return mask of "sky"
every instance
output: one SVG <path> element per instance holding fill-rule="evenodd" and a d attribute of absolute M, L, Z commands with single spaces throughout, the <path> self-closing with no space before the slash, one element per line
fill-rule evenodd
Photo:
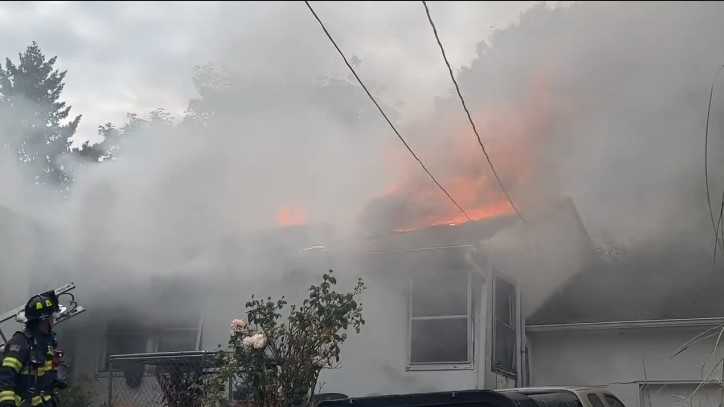
<path fill-rule="evenodd" d="M 58 55 L 58 68 L 69 70 L 63 97 L 83 118 L 76 136 L 78 140 L 95 138 L 97 126 L 107 122 L 122 123 L 127 112 L 145 113 L 160 106 L 180 117 L 195 93 L 191 80 L 194 66 L 210 63 L 227 64 L 238 70 L 253 72 L 287 68 L 278 64 L 279 60 L 305 60 L 298 68 L 301 74 L 313 76 L 332 72 L 343 74 L 345 68 L 302 2 L 252 2 L 234 3 L 212 2 L 1 2 L 0 7 L 0 56 L 17 59 L 17 53 L 36 40 L 48 56 Z M 449 89 L 449 80 L 425 17 L 423 6 L 416 2 L 321 2 L 312 3 L 345 53 L 361 59 L 360 76 L 384 88 L 387 101 L 398 106 L 403 114 L 419 114 L 430 108 L 434 96 Z M 492 27 L 501 28 L 516 22 L 520 14 L 536 2 L 430 2 L 430 7 L 452 64 L 456 68 L 469 64 L 476 54 L 476 43 L 489 37 Z M 299 46 L 293 49 L 287 47 L 290 35 L 298 35 Z M 327 57 L 308 60 L 310 54 Z M 229 58 L 242 54 L 245 58 Z"/>
<path fill-rule="evenodd" d="M 583 4 L 569 25 L 557 26 L 553 15 L 545 28 L 528 27 L 531 37 L 504 28 L 519 21 L 521 14 L 537 2 L 430 2 L 430 8 L 450 60 L 470 100 L 516 109 L 534 99 L 522 97 L 529 86 L 519 81 L 532 73 L 544 73 L 548 63 L 550 81 L 566 105 L 592 110 L 561 121 L 551 133 L 578 135 L 560 146 L 541 148 L 539 156 L 547 156 L 544 167 L 530 167 L 549 178 L 560 177 L 566 193 L 574 197 L 584 217 L 605 225 L 613 220 L 630 225 L 610 202 L 621 201 L 628 208 L 630 194 L 601 193 L 620 190 L 626 180 L 633 191 L 650 190 L 651 205 L 660 205 L 661 192 L 651 186 L 655 184 L 668 191 L 667 179 L 685 166 L 687 177 L 700 178 L 701 147 L 679 137 L 673 126 L 699 133 L 703 111 L 695 96 L 705 90 L 718 55 L 699 39 L 697 48 L 689 38 L 716 38 L 717 33 L 702 37 L 698 8 L 675 4 L 656 21 L 625 26 L 626 17 L 635 12 L 650 16 L 661 8 L 646 9 L 638 2 L 626 7 L 618 3 Z M 58 68 L 69 70 L 63 97 L 73 108 L 72 114 L 83 114 L 76 142 L 95 137 L 96 127 L 109 121 L 121 125 L 127 112 L 143 114 L 161 106 L 179 117 L 196 93 L 192 81 L 194 67 L 211 63 L 225 65 L 258 85 L 254 92 L 264 93 L 267 83 L 280 84 L 272 97 L 291 98 L 284 86 L 301 78 L 350 77 L 344 65 L 303 2 L 93 2 L 3 2 L 0 6 L 0 55 L 14 56 L 35 39 L 48 56 L 58 55 Z M 399 126 L 413 144 L 421 132 L 406 125 L 436 116 L 438 97 L 445 97 L 456 115 L 462 114 L 456 100 L 450 98 L 451 84 L 422 6 L 419 2 L 313 2 L 314 7 L 347 56 L 358 61 L 357 70 L 380 101 L 394 106 L 402 115 Z M 247 125 L 262 132 L 339 130 L 320 118 L 328 107 L 321 107 L 316 126 L 305 128 L 301 122 L 276 130 L 266 130 L 269 120 Z M 661 157 L 664 151 L 647 149 L 654 141 L 674 159 L 684 146 L 690 160 L 650 165 L 635 159 L 638 153 Z M 463 70 L 476 60 L 480 42 L 488 40 L 495 29 L 501 33 L 492 53 L 471 70 Z M 577 26 L 577 21 L 592 21 L 606 12 L 615 30 Z M 647 118 L 661 114 L 666 108 L 689 116 L 670 125 Z M 419 168 L 397 144 L 396 161 L 412 165 L 404 171 L 420 175 Z M 398 168 L 394 168 L 359 193 L 383 189 Z M 448 153 L 449 162 L 436 162 L 430 153 L 425 157 L 438 175 L 459 157 Z M 369 170 L 369 156 L 360 159 L 353 180 L 361 182 Z M 309 151 L 319 151 L 324 142 L 308 137 L 295 140 L 300 143 L 318 143 Z M 300 182 L 285 184 L 280 180 L 275 190 L 294 190 Z M 517 169 L 506 170 L 501 155 L 493 155 L 505 176 Z M 329 194 L 339 190 L 347 179 L 334 179 Z M 440 201 L 439 192 L 432 187 L 426 201 Z M 397 143 L 385 128 L 378 140 Z M 316 177 L 330 167 L 326 164 L 306 176 Z M 360 145 L 340 147 L 339 151 L 356 152 Z M 600 168 L 610 168 L 610 177 L 600 178 Z M 633 180 L 624 174 L 634 172 L 647 175 Z M 660 63 L 675 54 L 679 63 Z M 282 157 L 293 163 L 294 148 Z M 527 108 L 533 112 L 543 111 L 534 102 Z M 369 121 L 385 127 L 377 114 Z M 378 141 L 376 153 L 389 150 Z M 271 117 L 278 113 L 273 102 L 269 107 Z M 681 21 L 684 25 L 671 26 L 667 21 Z M 615 125 L 621 135 L 610 136 Z M 298 169 L 309 162 L 294 162 Z M 546 179 L 533 178 L 535 185 Z M 331 158 L 327 164 L 341 165 Z M 676 196 L 697 195 L 674 192 Z M 269 151 L 279 152 L 273 144 Z M 550 7 L 562 6 L 552 1 Z"/>

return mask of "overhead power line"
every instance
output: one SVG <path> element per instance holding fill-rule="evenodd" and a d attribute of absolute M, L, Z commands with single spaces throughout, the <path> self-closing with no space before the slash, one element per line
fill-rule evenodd
<path fill-rule="evenodd" d="M 714 230 L 716 239 L 714 247 L 715 251 L 714 255 L 716 259 L 716 252 L 719 241 L 719 231 L 722 220 L 722 215 L 720 215 L 718 223 L 714 221 L 713 210 L 710 193 L 708 170 L 708 149 L 709 131 L 710 115 L 714 89 L 717 77 L 724 69 L 724 65 L 722 65 L 714 76 L 710 89 L 705 131 L 705 155 L 704 159 L 705 171 L 706 192 L 708 205 L 712 226 Z M 723 194 L 721 206 L 724 208 L 724 196 Z M 724 241 L 722 244 L 722 249 L 724 252 Z"/>
<path fill-rule="evenodd" d="M 351 65 L 342 51 L 334 40 L 325 26 L 308 1 L 305 1 L 305 3 L 314 17 L 318 22 L 326 35 L 332 44 L 336 49 L 346 65 L 352 73 L 368 96 L 377 108 L 382 116 L 411 155 L 412 155 L 429 177 L 466 218 L 468 220 L 472 220 L 467 213 L 431 173 L 401 135 L 370 92 Z"/>
<path fill-rule="evenodd" d="M 487 151 L 478 132 L 462 94 L 450 64 L 447 58 L 445 50 L 440 39 L 435 25 L 433 21 L 428 7 L 425 0 L 423 0 L 422 3 L 425 9 L 427 16 L 443 58 L 455 87 L 463 108 L 466 113 L 469 122 L 485 157 L 500 188 L 520 219 L 525 223 L 525 220 L 515 205 L 503 184 L 495 169 Z"/>
<path fill-rule="evenodd" d="M 716 266 L 716 261 L 717 255 L 718 245 L 720 238 L 720 231 L 722 231 L 722 222 L 724 215 L 724 192 L 723 190 L 719 216 L 715 226 L 715 234 L 714 251 L 712 269 L 712 273 Z"/>

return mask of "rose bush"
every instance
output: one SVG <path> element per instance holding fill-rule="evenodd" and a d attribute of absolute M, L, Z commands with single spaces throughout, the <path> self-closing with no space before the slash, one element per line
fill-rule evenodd
<path fill-rule="evenodd" d="M 308 406 L 312 404 L 321 368 L 336 368 L 340 362 L 341 344 L 346 341 L 349 328 L 358 334 L 365 322 L 361 315 L 362 307 L 356 297 L 366 288 L 360 278 L 350 293 L 338 294 L 333 288 L 337 282 L 331 270 L 322 276 L 322 282 L 309 288 L 308 298 L 300 305 L 289 305 L 284 297 L 276 301 L 269 297 L 265 299 L 253 299 L 246 303 L 247 320 L 236 319 L 231 322 L 229 347 L 219 352 L 219 361 L 221 374 L 216 377 L 220 402 L 229 379 L 239 381 L 248 389 L 245 404 L 257 407 L 275 407 Z"/>

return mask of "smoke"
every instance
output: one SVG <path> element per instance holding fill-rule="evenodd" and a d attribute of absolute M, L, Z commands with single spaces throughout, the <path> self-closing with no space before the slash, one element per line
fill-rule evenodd
<path fill-rule="evenodd" d="M 592 236 L 605 235 L 619 241 L 671 238 L 698 238 L 698 245 L 711 238 L 704 187 L 704 130 L 709 84 L 723 60 L 719 43 L 723 35 L 716 22 L 724 9 L 713 3 L 668 3 L 660 7 L 647 4 L 580 4 L 551 10 L 539 5 L 523 15 L 520 24 L 494 33 L 490 48 L 481 43 L 478 58 L 460 72 L 459 82 L 500 176 L 523 212 L 534 213 L 556 197 L 572 196 Z M 438 100 L 434 115 L 418 121 L 414 129 L 429 167 L 467 208 L 503 199 L 467 124 L 457 97 L 451 93 Z M 710 177 L 717 199 L 722 189 L 720 135 L 721 99 L 714 99 L 710 145 Z M 456 187 L 456 178 L 469 177 L 469 159 L 472 155 L 480 161 L 474 172 L 486 180 L 473 188 L 472 199 L 465 196 L 465 188 Z M 456 212 L 440 193 L 434 202 L 431 193 L 423 205 L 438 205 Z M 424 184 L 411 182 L 394 196 L 412 194 Z M 409 180 L 423 180 L 424 173 L 405 170 Z M 468 141 L 464 150 L 454 147 Z"/>
<path fill-rule="evenodd" d="M 229 71 L 230 89 L 218 92 L 202 87 L 189 106 L 216 112 L 206 127 L 178 126 L 166 130 L 146 129 L 128 138 L 117 161 L 77 166 L 75 182 L 67 200 L 16 181 L 23 170 L 8 157 L 0 160 L 0 203 L 41 225 L 44 232 L 14 244 L 41 249 L 31 277 L 43 288 L 75 278 L 94 302 L 133 304 L 141 308 L 153 301 L 135 291 L 157 275 L 167 279 L 183 276 L 209 289 L 207 281 L 218 275 L 249 279 L 248 287 L 270 288 L 284 277 L 277 272 L 293 261 L 280 255 L 282 249 L 334 244 L 336 238 L 325 232 L 294 237 L 273 233 L 260 241 L 257 236 L 277 227 L 280 213 L 301 211 L 309 224 L 331 224 L 340 235 L 354 236 L 371 222 L 392 229 L 416 224 L 416 220 L 446 221 L 459 214 L 409 156 L 348 73 L 308 11 L 296 3 L 222 4 L 217 5 L 209 23 L 188 44 L 196 65 L 212 63 Z M 571 196 L 591 236 L 607 235 L 618 241 L 674 240 L 693 245 L 712 245 L 703 178 L 703 138 L 710 79 L 724 60 L 722 50 L 724 6 L 714 3 L 626 3 L 582 3 L 563 8 L 537 6 L 523 14 L 519 24 L 498 29 L 487 44 L 490 23 L 464 29 L 470 36 L 460 43 L 453 34 L 458 18 L 483 19 L 481 4 L 431 4 L 431 11 L 454 65 L 460 67 L 459 84 L 503 183 L 524 215 L 537 212 L 562 196 Z M 419 4 L 397 3 L 388 6 L 319 4 L 316 10 L 421 158 L 466 210 L 482 215 L 504 200 L 463 114 Z M 723 99 L 714 93 L 710 149 L 712 195 L 717 199 L 723 187 L 720 117 L 724 117 Z M 495 9 L 502 21 L 514 20 L 517 9 Z M 153 79 L 165 75 L 139 61 L 138 75 L 153 71 Z M 188 64 L 188 84 L 193 84 Z"/>
<path fill-rule="evenodd" d="M 542 162 L 534 182 L 543 188 L 556 189 L 573 197 L 589 229 L 594 234 L 605 231 L 617 239 L 658 239 L 683 233 L 709 236 L 703 178 L 703 141 L 708 87 L 714 73 L 723 60 L 719 44 L 722 35 L 715 22 L 724 9 L 714 4 L 697 3 L 690 5 L 671 3 L 658 7 L 642 3 L 619 5 L 605 3 L 595 5 L 577 4 L 569 8 L 546 11 L 539 7 L 524 16 L 519 29 L 501 32 L 493 40 L 493 47 L 461 77 L 464 88 L 489 90 L 474 96 L 482 104 L 502 103 L 511 99 L 521 101 L 531 97 L 513 82 L 544 72 L 550 85 L 549 109 L 561 115 L 548 130 L 535 135 L 542 140 L 536 153 Z M 713 129 L 711 174 L 721 174 L 719 130 Z M 517 195 L 535 206 L 535 196 Z M 714 190 L 721 191 L 721 177 L 716 175 Z M 715 107 L 711 117 L 721 117 L 721 107 Z M 486 76 L 475 75 L 484 69 Z"/>
<path fill-rule="evenodd" d="M 257 232 L 278 226 L 279 215 L 291 207 L 300 208 L 307 222 L 333 224 L 342 234 L 355 234 L 364 204 L 387 184 L 393 172 L 378 163 L 385 152 L 401 146 L 359 87 L 350 81 L 348 72 L 306 8 L 288 4 L 219 4 L 209 29 L 190 42 L 205 59 L 198 64 L 213 63 L 230 88 L 220 92 L 208 87 L 203 67 L 195 79 L 199 95 L 189 104 L 193 109 L 214 111 L 213 119 L 203 129 L 178 127 L 170 131 L 145 130 L 128 139 L 118 160 L 79 167 L 71 196 L 55 212 L 68 254 L 64 260 L 65 275 L 92 276 L 100 283 L 111 281 L 142 281 L 155 274 L 209 275 L 220 270 L 234 269 L 238 274 L 261 276 L 274 266 L 258 264 L 275 255 L 268 247 L 254 253 L 241 249 L 233 255 L 222 255 L 219 248 L 233 241 L 244 247 Z M 403 35 L 408 21 L 425 33 L 424 20 L 417 21 L 408 5 L 394 4 L 383 18 L 392 22 L 369 38 L 364 37 L 367 25 L 356 18 L 367 13 L 374 22 L 378 12 L 366 5 L 336 9 L 320 4 L 318 11 L 355 63 L 392 118 L 401 123 L 403 110 L 408 116 L 415 110 L 395 103 L 406 91 L 395 84 L 410 84 L 410 80 L 398 81 L 397 62 L 376 63 L 376 45 L 385 42 L 393 53 L 406 46 Z M 261 19 L 255 15 L 274 15 L 274 23 Z M 461 14 L 459 5 L 445 11 Z M 107 293 L 107 288 L 90 290 Z M 443 75 L 437 83 L 446 83 Z"/>

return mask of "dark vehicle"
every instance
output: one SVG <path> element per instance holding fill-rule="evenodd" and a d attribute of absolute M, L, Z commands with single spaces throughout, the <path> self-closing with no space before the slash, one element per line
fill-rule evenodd
<path fill-rule="evenodd" d="M 537 405 L 537 407 L 626 407 L 618 398 L 603 387 L 544 387 L 542 388 L 524 388 L 500 390 L 498 392 L 512 398 L 522 396 L 533 400 Z"/>
<path fill-rule="evenodd" d="M 517 407 L 543 407 L 540 403 L 525 394 L 513 392 L 504 392 L 502 394 L 511 399 Z"/>
<path fill-rule="evenodd" d="M 338 393 L 319 393 L 321 394 L 316 394 L 314 397 L 315 405 L 319 405 L 320 402 L 334 400 L 348 399 L 348 396 L 344 394 Z"/>
<path fill-rule="evenodd" d="M 375 396 L 322 401 L 316 406 L 323 407 L 440 407 L 446 406 L 465 407 L 537 407 L 534 401 L 521 394 L 504 394 L 488 390 L 468 390 L 464 391 L 442 392 Z"/>

